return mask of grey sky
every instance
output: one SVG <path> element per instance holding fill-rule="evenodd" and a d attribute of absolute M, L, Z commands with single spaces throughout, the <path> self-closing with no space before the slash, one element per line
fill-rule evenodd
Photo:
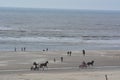
<path fill-rule="evenodd" d="M 0 7 L 18 7 L 33 8 L 52 8 L 67 9 L 90 9 L 105 10 L 120 10 L 120 0 L 0 0 Z"/>

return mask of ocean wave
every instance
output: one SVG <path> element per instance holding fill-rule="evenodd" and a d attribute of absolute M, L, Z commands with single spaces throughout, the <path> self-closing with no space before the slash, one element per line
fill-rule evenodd
<path fill-rule="evenodd" d="M 46 42 L 47 43 L 48 42 L 55 43 L 53 42 L 58 43 L 56 42 L 61 43 L 94 43 L 98 44 L 96 43 L 101 44 L 99 43 L 104 44 L 106 44 L 104 43 L 109 44 L 120 44 L 120 40 L 119 39 L 117 40 L 83 40 L 82 38 L 74 37 L 73 38 L 71 37 L 65 38 L 67 37 L 0 37 L 0 42 L 4 42 L 2 41 L 7 42 Z"/>
<path fill-rule="evenodd" d="M 12 30 L 12 28 L 6 27 L 0 27 L 0 31 L 8 30 Z"/>
<path fill-rule="evenodd" d="M 71 38 L 57 37 L 17 37 L 19 38 L 15 37 L 17 38 L 13 37 L 0 37 L 0 41 L 15 41 L 28 42 L 78 42 L 82 41 L 81 38 Z"/>
<path fill-rule="evenodd" d="M 120 40 L 87 40 L 84 42 L 88 43 L 92 43 L 105 44 L 120 44 Z"/>
<path fill-rule="evenodd" d="M 85 40 L 114 40 L 112 39 L 116 40 L 114 39 L 120 39 L 120 36 L 83 36 L 81 37 Z"/>

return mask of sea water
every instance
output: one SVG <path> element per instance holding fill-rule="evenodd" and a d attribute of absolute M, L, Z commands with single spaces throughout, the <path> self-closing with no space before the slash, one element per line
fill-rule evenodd
<path fill-rule="evenodd" d="M 16 47 L 19 52 L 21 49 L 21 47 L 26 47 L 27 52 L 28 51 L 40 51 L 46 48 L 50 50 L 80 50 L 84 49 L 95 50 L 119 50 L 120 48 L 120 11 L 107 11 L 87 10 L 67 10 L 47 9 L 38 9 L 10 8 L 0 8 L 0 51 L 14 51 L 14 47 L 15 49 Z"/>

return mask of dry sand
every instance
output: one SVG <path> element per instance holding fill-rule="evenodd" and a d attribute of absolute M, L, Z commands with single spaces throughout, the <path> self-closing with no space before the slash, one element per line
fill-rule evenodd
<path fill-rule="evenodd" d="M 64 73 L 58 73 L 60 72 L 56 73 L 37 73 L 23 74 L 11 74 L 7 75 L 9 74 L 5 75 L 0 75 L 0 80 L 106 80 L 105 77 L 106 73 L 107 74 L 108 80 L 120 80 L 120 71 L 98 71 L 90 72 L 84 71 L 86 72 L 78 72 Z"/>
<path fill-rule="evenodd" d="M 35 52 L 0 52 L 0 80 L 105 80 L 105 76 L 107 73 L 109 80 L 114 80 L 112 79 L 118 80 L 120 79 L 119 74 L 120 76 L 120 51 L 118 50 L 103 50 L 95 51 L 90 50 L 92 51 L 86 51 L 86 55 L 84 56 L 82 55 L 82 51 L 72 51 L 72 56 L 68 56 L 67 53 L 67 51 L 59 51 Z M 30 67 L 31 67 L 33 62 L 35 61 L 39 63 L 45 62 L 47 60 L 49 61 L 48 68 L 49 69 L 45 69 L 45 71 L 40 70 L 38 71 L 30 71 Z M 86 69 L 79 69 L 78 67 L 82 62 L 83 60 L 87 62 L 93 60 L 95 61 L 95 63 L 93 67 L 90 67 Z M 60 57 L 64 57 L 63 62 L 60 61 Z M 54 57 L 56 60 L 56 62 L 53 61 Z"/>

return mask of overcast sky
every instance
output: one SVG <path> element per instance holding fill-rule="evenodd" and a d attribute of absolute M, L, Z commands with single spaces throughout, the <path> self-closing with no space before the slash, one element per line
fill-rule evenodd
<path fill-rule="evenodd" d="M 88 9 L 103 10 L 120 10 L 120 0 L 0 0 L 0 7 L 17 7 L 32 8 L 51 8 L 66 9 Z"/>

